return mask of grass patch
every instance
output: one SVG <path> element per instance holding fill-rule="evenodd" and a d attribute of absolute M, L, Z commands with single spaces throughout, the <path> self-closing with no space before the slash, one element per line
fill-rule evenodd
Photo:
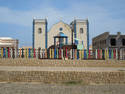
<path fill-rule="evenodd" d="M 125 71 L 125 70 L 117 70 L 120 71 Z"/>
<path fill-rule="evenodd" d="M 79 85 L 84 83 L 81 81 L 68 81 L 66 82 L 62 82 L 62 84 L 69 85 Z"/>

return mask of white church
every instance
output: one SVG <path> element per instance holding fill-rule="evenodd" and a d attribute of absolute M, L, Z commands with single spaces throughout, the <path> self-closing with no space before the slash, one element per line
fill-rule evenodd
<path fill-rule="evenodd" d="M 69 24 L 64 23 L 66 22 L 60 21 L 56 23 L 48 30 L 48 24 L 47 19 L 33 19 L 33 48 L 37 49 L 41 48 L 39 49 L 43 49 L 56 48 L 54 47 L 58 48 L 62 48 L 67 47 L 71 48 L 73 47 L 77 49 L 81 48 L 82 49 L 89 49 L 89 24 L 88 19 L 82 20 L 84 19 L 76 19 L 74 20 Z"/>

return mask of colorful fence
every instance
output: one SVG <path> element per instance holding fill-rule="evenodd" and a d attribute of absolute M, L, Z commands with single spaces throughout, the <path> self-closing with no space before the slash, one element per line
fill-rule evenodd
<path fill-rule="evenodd" d="M 21 49 L 5 48 L 0 48 L 0 58 L 35 58 L 50 59 L 76 59 L 80 60 L 91 59 L 101 59 L 99 60 L 104 59 L 121 59 L 125 60 L 125 49 L 120 49 L 120 50 L 113 48 L 115 49 L 104 49 L 88 50 L 84 50 L 70 49 L 72 50 L 66 49 L 50 49 L 46 50 L 48 49 L 43 50 L 39 49 L 30 49 L 32 48 L 25 49 Z"/>
<path fill-rule="evenodd" d="M 79 50 L 75 49 L 71 50 L 65 49 L 64 50 L 60 49 L 50 49 L 48 55 L 49 55 L 48 58 L 53 59 L 60 59 L 64 58 L 73 59 L 82 59 L 80 60 L 85 59 L 120 59 L 118 54 L 118 50 L 116 49 L 104 49 L 106 50 L 98 49 L 94 50 L 96 51 L 88 50 Z M 121 59 L 125 59 L 124 55 L 120 53 Z"/>

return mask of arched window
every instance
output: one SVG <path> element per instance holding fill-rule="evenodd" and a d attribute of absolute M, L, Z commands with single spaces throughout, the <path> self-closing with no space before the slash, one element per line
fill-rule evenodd
<path fill-rule="evenodd" d="M 42 28 L 38 28 L 38 33 L 41 34 L 42 32 Z"/>

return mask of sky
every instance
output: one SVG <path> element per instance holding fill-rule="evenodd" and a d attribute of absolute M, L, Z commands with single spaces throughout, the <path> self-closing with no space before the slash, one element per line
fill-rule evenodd
<path fill-rule="evenodd" d="M 33 18 L 39 18 L 43 19 L 47 18 L 48 22 L 48 31 L 51 26 L 61 20 L 63 20 L 65 23 L 70 24 L 70 22 L 74 20 L 74 18 L 79 19 L 87 19 L 88 17 L 89 23 L 90 45 L 92 41 L 92 38 L 104 32 L 110 32 L 111 34 L 115 34 L 118 32 L 122 32 L 120 33 L 125 34 L 125 0 L 0 0 L 0 37 L 11 37 L 19 40 L 19 47 L 26 46 L 32 46 L 32 26 Z"/>

